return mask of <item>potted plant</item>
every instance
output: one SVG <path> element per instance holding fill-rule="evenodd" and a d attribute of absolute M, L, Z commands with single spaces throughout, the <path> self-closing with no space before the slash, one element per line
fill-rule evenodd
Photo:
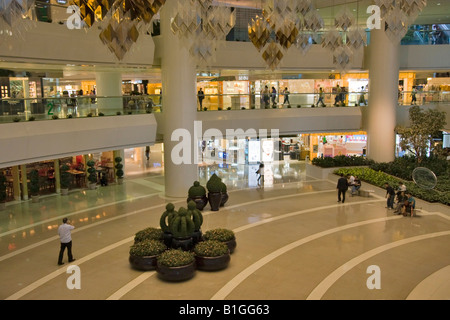
<path fill-rule="evenodd" d="M 208 190 L 208 198 L 211 208 L 212 211 L 218 211 L 222 200 L 222 182 L 220 178 L 214 173 L 207 182 L 206 187 Z"/>
<path fill-rule="evenodd" d="M 190 279 L 194 276 L 196 271 L 195 258 L 193 253 L 189 251 L 184 251 L 180 249 L 170 249 L 165 251 L 157 257 L 157 263 L 156 270 L 160 278 L 164 280 L 171 281 L 182 281 Z"/>
<path fill-rule="evenodd" d="M 223 207 L 225 205 L 229 198 L 227 191 L 227 187 L 225 183 L 221 182 L 221 201 L 220 206 Z"/>
<path fill-rule="evenodd" d="M 192 235 L 194 245 L 202 240 L 202 234 L 201 227 L 203 223 L 203 216 L 200 210 L 196 208 L 196 204 L 193 200 L 188 203 L 188 215 L 193 222 L 194 224 L 194 231 Z"/>
<path fill-rule="evenodd" d="M 62 165 L 60 169 L 61 173 L 60 176 L 61 190 L 61 194 L 64 195 L 68 195 L 69 188 L 71 183 L 72 176 L 68 171 L 71 169 L 65 164 L 63 165 Z"/>
<path fill-rule="evenodd" d="M 171 247 L 172 243 L 172 240 L 173 236 L 169 226 L 170 225 L 170 221 L 177 215 L 177 211 L 175 211 L 175 207 L 172 203 L 168 203 L 166 206 L 166 211 L 161 215 L 160 220 L 160 226 L 163 233 L 163 240 L 166 245 L 166 246 Z"/>
<path fill-rule="evenodd" d="M 170 231 L 173 235 L 172 242 L 172 248 L 176 249 L 180 248 L 183 250 L 188 251 L 192 249 L 193 245 L 193 240 L 192 236 L 195 228 L 194 222 L 192 220 L 189 216 L 187 210 L 182 207 L 178 209 L 178 214 L 174 218 L 169 221 L 169 225 Z"/>
<path fill-rule="evenodd" d="M 38 170 L 35 169 L 31 171 L 30 176 L 30 191 L 32 199 L 32 202 L 35 203 L 39 202 L 39 196 L 40 188 L 39 179 L 39 175 Z"/>
<path fill-rule="evenodd" d="M 122 158 L 120 157 L 116 157 L 115 160 L 116 166 L 115 164 L 116 174 L 118 184 L 122 184 L 123 182 L 124 171 L 123 170 Z"/>
<path fill-rule="evenodd" d="M 93 160 L 89 160 L 87 163 L 88 169 L 87 168 L 88 176 L 88 182 L 89 182 L 88 186 L 90 190 L 95 190 L 97 183 L 97 175 L 95 167 L 95 163 Z"/>
<path fill-rule="evenodd" d="M 223 242 L 215 240 L 208 240 L 197 243 L 194 249 L 196 264 L 198 270 L 209 271 L 214 271 L 221 270 L 225 268 L 229 265 L 230 259 L 230 252 L 228 246 Z"/>
<path fill-rule="evenodd" d="M 6 202 L 7 194 L 6 189 L 7 191 L 6 181 L 7 181 L 5 176 L 2 171 L 0 174 L 0 210 L 4 210 L 6 207 Z"/>
<path fill-rule="evenodd" d="M 162 230 L 157 228 L 150 227 L 139 231 L 135 234 L 134 243 L 143 242 L 141 241 L 148 240 L 155 240 L 162 241 L 163 239 L 163 232 Z"/>
<path fill-rule="evenodd" d="M 216 229 L 208 230 L 203 234 L 203 238 L 205 241 L 210 240 L 215 240 L 220 241 L 226 243 L 229 249 L 231 254 L 233 253 L 237 245 L 237 244 L 234 232 L 231 230 L 222 228 L 218 228 Z"/>
<path fill-rule="evenodd" d="M 146 239 L 135 243 L 130 247 L 129 254 L 129 261 L 133 268 L 144 271 L 155 270 L 157 263 L 157 257 L 168 249 L 161 241 L 152 239 Z"/>
<path fill-rule="evenodd" d="M 187 203 L 191 202 L 189 201 L 194 201 L 196 204 L 197 209 L 202 210 L 204 209 L 208 202 L 208 199 L 206 195 L 207 193 L 205 187 L 201 186 L 199 181 L 195 181 L 193 185 L 189 188 L 188 193 Z"/>

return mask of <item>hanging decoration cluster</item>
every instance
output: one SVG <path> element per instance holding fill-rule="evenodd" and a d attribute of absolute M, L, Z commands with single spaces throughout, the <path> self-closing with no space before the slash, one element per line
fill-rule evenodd
<path fill-rule="evenodd" d="M 80 16 L 86 28 L 91 28 L 97 21 L 100 25 L 101 32 L 99 36 L 101 40 L 118 59 L 122 60 L 126 54 L 137 41 L 141 32 L 146 32 L 151 26 L 153 18 L 157 15 L 164 4 L 166 0 L 73 0 L 73 4 L 79 7 L 80 11 Z"/>
<path fill-rule="evenodd" d="M 286 52 L 293 44 L 305 54 L 313 43 L 314 35 L 317 31 L 323 28 L 323 20 L 314 8 L 311 0 L 265 0 L 263 4 L 263 11 L 261 16 L 257 16 L 251 22 L 248 27 L 249 38 L 258 51 L 262 52 L 262 56 L 268 68 L 273 70 L 278 67 Z"/>
<path fill-rule="evenodd" d="M 374 2 L 381 10 L 381 17 L 385 24 L 385 30 L 388 36 L 394 43 L 398 43 L 407 33 L 409 25 L 417 18 L 420 13 L 427 5 L 427 0 L 374 0 Z"/>
<path fill-rule="evenodd" d="M 32 27 L 33 21 L 26 19 L 35 3 L 35 0 L 0 0 L 0 36 L 22 36 L 22 32 L 25 32 Z"/>
<path fill-rule="evenodd" d="M 348 8 L 343 8 L 334 18 L 334 23 L 325 34 L 322 40 L 322 47 L 330 50 L 333 55 L 333 63 L 336 69 L 345 74 L 351 65 L 351 61 L 355 51 L 356 51 L 361 47 L 367 45 L 367 37 L 365 31 L 359 27 L 353 14 Z"/>
<path fill-rule="evenodd" d="M 214 60 L 216 51 L 219 45 L 225 41 L 228 34 L 235 25 L 236 19 L 236 14 L 230 7 L 222 5 L 213 5 L 213 0 L 178 0 L 177 9 L 173 14 L 171 21 L 171 29 L 174 34 L 178 35 L 180 39 L 189 40 L 184 42 L 188 47 L 190 53 L 198 66 L 209 66 Z"/>

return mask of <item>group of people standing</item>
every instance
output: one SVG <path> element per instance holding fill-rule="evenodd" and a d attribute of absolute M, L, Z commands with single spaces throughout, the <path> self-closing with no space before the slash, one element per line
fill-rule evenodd
<path fill-rule="evenodd" d="M 401 214 L 404 216 L 414 216 L 414 212 L 416 203 L 415 199 L 410 192 L 408 192 L 406 187 L 403 183 L 399 183 L 397 191 L 387 182 L 384 184 L 386 189 L 387 209 L 393 209 L 395 214 Z"/>
<path fill-rule="evenodd" d="M 406 186 L 402 183 L 399 184 L 397 190 L 387 182 L 384 185 L 386 192 L 386 208 L 394 210 L 394 214 L 401 214 L 404 216 L 414 216 L 414 212 L 416 204 L 416 200 L 415 199 L 409 191 L 408 193 Z M 346 199 L 346 193 L 350 187 L 352 191 L 351 195 L 357 195 L 359 190 L 361 187 L 361 180 L 357 176 L 353 176 L 349 174 L 345 177 L 342 173 L 337 183 L 338 197 L 338 203 L 344 203 Z"/>

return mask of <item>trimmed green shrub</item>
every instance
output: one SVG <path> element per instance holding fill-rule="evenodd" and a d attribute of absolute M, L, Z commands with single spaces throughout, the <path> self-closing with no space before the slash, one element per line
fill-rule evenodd
<path fill-rule="evenodd" d="M 169 267 L 178 267 L 188 265 L 195 261 L 195 254 L 189 251 L 184 251 L 180 249 L 170 249 L 165 251 L 157 258 L 158 263 L 164 266 Z"/>

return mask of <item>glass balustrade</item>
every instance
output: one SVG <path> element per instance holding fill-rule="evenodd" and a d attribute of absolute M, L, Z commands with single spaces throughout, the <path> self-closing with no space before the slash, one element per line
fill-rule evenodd
<path fill-rule="evenodd" d="M 165 111 L 161 95 L 140 95 L 138 96 L 120 96 L 116 97 L 86 96 L 71 97 L 65 96 L 53 98 L 34 98 L 26 99 L 6 98 L 0 99 L 0 123 L 5 123 L 25 121 L 48 120 L 109 116 L 119 116 L 154 113 L 159 113 Z M 335 93 L 323 93 L 321 104 L 319 93 L 292 93 L 288 95 L 278 94 L 274 97 L 270 95 L 265 98 L 261 93 L 249 94 L 229 94 L 205 95 L 203 101 L 197 100 L 197 112 L 210 111 L 280 109 L 314 108 L 333 107 L 351 107 L 368 105 L 369 97 L 369 92 L 346 92 L 339 95 Z M 421 91 L 414 93 L 417 99 L 413 100 L 414 92 L 400 92 L 398 96 L 398 106 L 407 106 L 412 104 L 423 105 L 450 104 L 450 91 Z"/>

